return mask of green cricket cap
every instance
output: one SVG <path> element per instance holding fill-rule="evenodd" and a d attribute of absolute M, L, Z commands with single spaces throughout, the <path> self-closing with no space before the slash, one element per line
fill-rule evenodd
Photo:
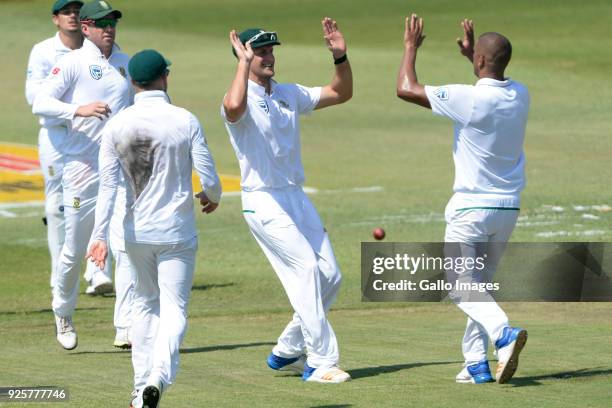
<path fill-rule="evenodd" d="M 118 19 L 122 18 L 122 13 L 118 10 L 114 9 L 107 1 L 102 0 L 100 1 L 92 1 L 85 4 L 81 8 L 79 17 L 81 21 L 86 20 L 94 20 L 102 18 L 109 14 L 114 14 L 115 18 Z"/>
<path fill-rule="evenodd" d="M 249 41 L 252 48 L 257 48 L 268 45 L 282 45 L 278 40 L 277 33 L 272 31 L 266 31 L 260 28 L 250 28 L 243 31 L 239 34 L 239 39 L 244 46 Z M 232 53 L 236 56 L 235 49 L 234 51 L 232 47 Z"/>
<path fill-rule="evenodd" d="M 152 49 L 145 49 L 133 55 L 128 65 L 128 70 L 132 80 L 143 85 L 153 81 L 163 75 L 171 64 L 172 63 L 157 51 Z"/>
<path fill-rule="evenodd" d="M 55 1 L 52 7 L 52 14 L 58 14 L 58 12 L 69 4 L 74 3 L 75 3 L 81 6 L 84 4 L 82 1 L 74 0 L 58 0 L 56 1 Z"/>

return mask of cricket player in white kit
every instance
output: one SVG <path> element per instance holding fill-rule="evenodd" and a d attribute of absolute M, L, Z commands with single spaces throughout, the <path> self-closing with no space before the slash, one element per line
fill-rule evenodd
<path fill-rule="evenodd" d="M 475 85 L 422 86 L 417 80 L 415 66 L 417 49 L 424 39 L 422 19 L 413 14 L 406 21 L 404 38 L 405 50 L 397 81 L 397 96 L 405 100 L 431 109 L 434 114 L 447 117 L 454 122 L 454 134 L 453 157 L 455 165 L 454 194 L 446 208 L 445 256 L 459 249 L 459 256 L 473 258 L 487 256 L 486 269 L 482 276 L 474 275 L 468 278 L 487 280 L 491 278 L 517 221 L 520 207 L 520 193 L 525 185 L 523 145 L 529 106 L 529 94 L 525 86 L 504 76 L 504 72 L 510 60 L 512 48 L 508 38 L 492 32 L 482 34 L 474 45 L 473 21 L 463 20 L 464 38 L 457 40 L 461 53 L 473 63 L 474 73 L 479 79 Z M 488 365 L 487 352 L 489 340 L 493 343 L 497 351 L 498 361 L 495 378 L 498 383 L 505 383 L 513 376 L 518 365 L 518 357 L 527 340 L 527 331 L 510 326 L 506 315 L 488 293 L 477 302 L 471 302 L 460 296 L 454 300 L 469 317 L 462 345 L 465 362 L 463 370 L 455 377 L 458 383 L 484 383 L 494 381 Z"/>
<path fill-rule="evenodd" d="M 38 137 L 39 158 L 44 179 L 45 203 L 45 216 L 47 228 L 48 244 L 51 257 L 51 287 L 55 286 L 57 271 L 57 264 L 64 241 L 65 234 L 62 180 L 64 161 L 63 149 L 67 141 L 67 120 L 47 117 L 40 117 L 39 122 L 41 126 Z M 32 49 L 29 56 L 25 91 L 28 104 L 32 105 L 35 97 L 54 66 L 61 57 L 73 50 L 80 48 L 83 42 L 83 37 L 79 20 L 79 11 L 84 2 L 68 0 L 56 0 L 52 6 L 52 19 L 58 30 L 54 36 L 36 44 Z M 107 289 L 109 278 L 101 274 L 99 279 L 94 284 L 93 291 L 102 292 Z M 89 273 L 93 274 L 94 265 L 88 265 Z"/>
<path fill-rule="evenodd" d="M 134 55 L 128 67 L 136 92 L 134 104 L 113 118 L 105 129 L 100 154 L 100 169 L 101 175 L 99 201 L 96 211 L 96 224 L 89 256 L 102 267 L 107 253 L 106 232 L 111 215 L 116 188 L 121 172 L 127 183 L 127 213 L 124 223 L 125 245 L 128 256 L 137 276 L 134 297 L 132 335 L 132 355 L 135 389 L 133 407 L 156 408 L 163 390 L 174 382 L 179 362 L 179 348 L 187 327 L 187 310 L 193 278 L 197 240 L 197 232 L 193 206 L 191 169 L 193 165 L 200 177 L 202 192 L 198 193 L 203 212 L 210 213 L 216 209 L 221 197 L 221 185 L 201 127 L 196 117 L 186 110 L 172 105 L 167 95 L 168 61 L 155 50 L 144 50 Z"/>
<path fill-rule="evenodd" d="M 238 64 L 235 77 L 223 101 L 221 110 L 231 142 L 240 163 L 243 213 L 251 232 L 272 265 L 288 296 L 295 313 L 278 340 L 267 361 L 270 368 L 277 370 L 289 370 L 302 373 L 303 380 L 332 383 L 344 382 L 350 379 L 349 374 L 338 368 L 339 354 L 336 336 L 326 316 L 338 292 L 341 276 L 327 233 L 315 209 L 303 191 L 304 172 L 301 160 L 299 115 L 347 101 L 352 97 L 352 72 L 346 56 L 346 43 L 335 22 L 326 17 L 322 22 L 325 40 L 335 62 L 335 75 L 328 86 L 311 88 L 295 84 L 280 84 L 271 79 L 275 75 L 273 45 L 280 45 L 276 33 L 257 29 L 244 30 L 239 36 L 234 30 L 229 35 Z"/>
<path fill-rule="evenodd" d="M 113 9 L 106 1 L 93 1 L 84 5 L 80 11 L 81 28 L 85 37 L 82 48 L 67 54 L 57 62 L 35 98 L 33 105 L 33 113 L 46 117 L 65 120 L 68 125 L 68 142 L 64 146 L 65 164 L 62 179 L 65 222 L 65 241 L 57 267 L 57 283 L 54 288 L 52 305 L 55 315 L 58 341 L 66 350 L 77 347 L 77 336 L 72 321 L 78 295 L 79 277 L 81 262 L 86 253 L 94 223 L 94 213 L 98 188 L 98 155 L 101 132 L 109 118 L 131 104 L 132 93 L 127 74 L 128 56 L 120 51 L 115 44 L 116 24 L 121 15 L 120 11 Z M 94 273 L 104 273 L 101 269 Z"/>

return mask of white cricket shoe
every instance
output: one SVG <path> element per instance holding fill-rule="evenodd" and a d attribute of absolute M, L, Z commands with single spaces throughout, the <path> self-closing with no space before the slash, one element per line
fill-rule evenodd
<path fill-rule="evenodd" d="M 340 383 L 352 380 L 351 379 L 350 375 L 336 366 L 332 367 L 325 367 L 313 368 L 305 364 L 304 367 L 304 372 L 302 377 L 304 381 L 324 383 Z"/>
<path fill-rule="evenodd" d="M 57 339 L 64 349 L 69 350 L 76 349 L 78 342 L 77 334 L 72 323 L 72 316 L 61 317 L 55 314 L 56 329 L 57 335 Z"/>
<path fill-rule="evenodd" d="M 289 358 L 279 357 L 272 353 L 271 352 L 267 359 L 267 363 L 270 368 L 277 371 L 286 372 L 291 372 L 295 373 L 299 375 L 303 375 L 304 371 L 304 366 L 306 362 L 306 356 L 302 355 L 298 357 Z"/>
<path fill-rule="evenodd" d="M 112 293 L 114 290 L 113 284 L 111 279 L 102 273 L 94 273 L 91 285 L 96 296 L 97 295 L 102 295 Z M 87 294 L 87 289 L 86 292 Z"/>
<path fill-rule="evenodd" d="M 495 343 L 498 355 L 498 362 L 496 370 L 496 379 L 499 384 L 507 383 L 513 376 L 517 369 L 519 361 L 519 355 L 526 343 L 527 339 L 527 331 L 521 328 L 511 327 L 505 327 L 500 338 Z"/>
<path fill-rule="evenodd" d="M 138 390 L 133 390 L 131 394 L 131 400 L 129 408 L 142 408 L 143 406 L 142 398 L 139 393 Z"/>
<path fill-rule="evenodd" d="M 92 285 L 88 285 L 85 291 L 85 294 L 92 296 L 96 296 L 97 294 L 94 287 Z"/>
<path fill-rule="evenodd" d="M 129 329 L 117 329 L 116 334 L 116 336 L 113 343 L 114 347 L 122 349 L 131 349 L 132 345 L 130 340 L 129 337 Z"/>

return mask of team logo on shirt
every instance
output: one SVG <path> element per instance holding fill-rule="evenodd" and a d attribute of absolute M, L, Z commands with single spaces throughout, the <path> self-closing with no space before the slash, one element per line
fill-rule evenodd
<path fill-rule="evenodd" d="M 90 73 L 93 79 L 98 80 L 102 77 L 102 70 L 101 66 L 97 65 L 90 65 L 89 67 Z"/>
<path fill-rule="evenodd" d="M 439 87 L 433 92 L 436 97 L 441 100 L 444 101 L 448 100 L 448 91 L 446 87 Z"/>
<path fill-rule="evenodd" d="M 261 100 L 257 102 L 258 106 L 262 108 L 266 113 L 267 114 L 269 114 L 269 108 L 267 102 L 265 100 Z"/>
<path fill-rule="evenodd" d="M 50 72 L 54 75 L 56 75 L 60 72 L 60 68 L 56 67 Z"/>
<path fill-rule="evenodd" d="M 289 109 L 289 104 L 286 102 L 282 100 L 280 100 L 278 101 L 279 105 L 281 105 L 282 108 Z"/>
<path fill-rule="evenodd" d="M 121 75 L 125 78 L 126 78 L 126 71 L 124 67 L 119 67 L 119 71 Z"/>
<path fill-rule="evenodd" d="M 80 197 L 74 197 L 73 200 L 73 208 L 78 209 L 80 208 Z"/>

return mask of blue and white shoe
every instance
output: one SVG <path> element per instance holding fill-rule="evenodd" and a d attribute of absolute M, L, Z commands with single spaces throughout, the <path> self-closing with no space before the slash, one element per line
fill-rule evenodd
<path fill-rule="evenodd" d="M 519 355 L 526 343 L 527 339 L 527 331 L 521 328 L 505 327 L 503 330 L 502 334 L 495 344 L 498 356 L 498 362 L 496 370 L 496 381 L 501 384 L 508 382 L 517 370 L 519 359 Z"/>
<path fill-rule="evenodd" d="M 456 383 L 464 383 L 479 384 L 491 382 L 495 381 L 492 376 L 490 370 L 489 365 L 487 360 L 484 360 L 477 363 L 465 366 L 461 372 L 456 376 Z"/>
<path fill-rule="evenodd" d="M 286 358 L 277 356 L 271 352 L 267 359 L 267 364 L 271 369 L 283 372 L 292 372 L 297 374 L 302 375 L 304 371 L 304 367 L 306 360 L 306 356 L 302 355 L 298 357 L 292 358 Z"/>
<path fill-rule="evenodd" d="M 340 383 L 352 380 L 351 379 L 350 375 L 336 366 L 330 367 L 324 367 L 314 368 L 309 366 L 306 362 L 304 365 L 304 372 L 302 377 L 304 381 L 312 382 L 327 383 Z"/>

